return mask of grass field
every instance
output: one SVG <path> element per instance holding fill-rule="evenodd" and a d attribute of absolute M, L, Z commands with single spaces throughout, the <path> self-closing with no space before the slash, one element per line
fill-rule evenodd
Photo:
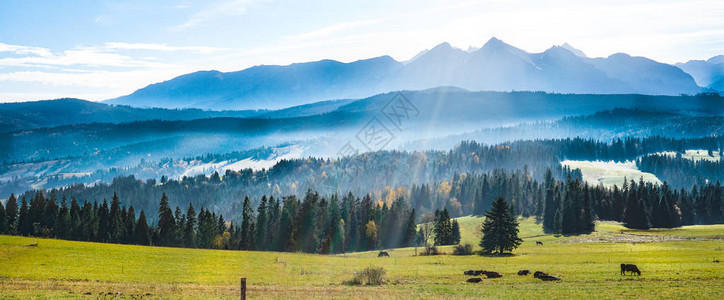
<path fill-rule="evenodd" d="M 539 299 L 582 298 L 611 299 L 616 298 L 657 299 L 724 299 L 724 265 L 711 261 L 724 258 L 724 225 L 706 226 L 691 226 L 673 230 L 629 231 L 615 223 L 599 223 L 597 232 L 583 236 L 560 237 L 544 235 L 533 219 L 522 220 L 520 236 L 526 241 L 510 257 L 459 256 L 445 255 L 428 257 L 414 256 L 415 248 L 389 250 L 390 258 L 377 258 L 377 251 L 342 255 L 316 255 L 291 253 L 224 251 L 117 245 L 5 236 L 0 236 L 0 298 L 43 299 L 95 299 L 102 293 L 109 298 L 126 299 L 146 295 L 144 299 L 184 298 L 189 299 L 238 299 L 239 277 L 248 277 L 248 294 L 250 298 L 287 298 L 446 299 L 471 298 Z M 382 266 L 387 271 L 385 284 L 377 287 L 351 286 L 343 282 L 352 278 L 354 272 L 369 266 Z M 468 269 L 485 269 L 504 273 L 504 278 L 486 279 L 477 284 L 466 283 L 462 272 Z M 477 243 L 476 229 L 482 219 L 474 217 L 459 218 L 464 242 Z M 516 276 L 518 269 L 540 270 L 563 278 L 562 282 L 543 282 L 528 276 Z M 636 263 L 643 272 L 642 276 L 619 276 L 619 263 Z M 660 237 L 662 241 L 644 242 L 649 236 Z M 542 241 L 544 246 L 536 246 L 534 241 Z M 451 247 L 441 247 L 446 252 L 452 252 Z M 39 242 L 37 247 L 28 246 L 32 242 Z"/>
<path fill-rule="evenodd" d="M 611 187 L 614 185 L 622 186 L 624 178 L 638 182 L 639 178 L 643 177 L 643 181 L 661 184 L 661 181 L 653 174 L 640 171 L 633 161 L 622 162 L 604 161 L 583 161 L 565 160 L 560 163 L 572 169 L 580 169 L 583 176 L 583 180 L 593 185 L 597 185 L 601 182 L 604 186 Z"/>
<path fill-rule="evenodd" d="M 686 150 L 682 157 L 685 158 L 697 161 L 700 160 L 719 161 L 720 157 L 719 151 L 712 151 L 712 156 L 709 156 L 707 150 L 699 149 L 693 150 Z M 663 155 L 672 156 L 672 157 L 676 156 L 676 152 L 670 151 L 666 152 L 662 152 L 658 153 Z"/>

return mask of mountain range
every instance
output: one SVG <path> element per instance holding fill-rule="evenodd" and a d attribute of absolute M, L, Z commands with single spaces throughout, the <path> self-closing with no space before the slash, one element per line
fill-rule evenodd
<path fill-rule="evenodd" d="M 234 72 L 201 71 L 184 75 L 140 89 L 129 95 L 107 100 L 108 104 L 120 104 L 138 107 L 189 108 L 221 110 L 278 109 L 331 99 L 361 98 L 396 90 L 418 90 L 444 86 L 453 86 L 473 91 L 541 91 L 559 93 L 673 95 L 718 91 L 724 90 L 721 72 L 721 57 L 716 57 L 702 63 L 694 61 L 674 66 L 646 58 L 617 53 L 605 58 L 589 58 L 581 51 L 568 44 L 552 47 L 541 53 L 530 53 L 505 43 L 497 38 L 492 38 L 481 47 L 465 51 L 444 43 L 422 52 L 409 61 L 399 62 L 388 56 L 384 56 L 347 63 L 330 60 L 292 64 L 284 66 L 262 65 Z"/>
<path fill-rule="evenodd" d="M 693 76 L 693 77 L 700 86 L 707 87 L 713 90 L 720 91 L 724 91 L 724 55 L 719 55 L 706 60 L 692 60 L 686 63 L 679 63 L 675 65 Z"/>

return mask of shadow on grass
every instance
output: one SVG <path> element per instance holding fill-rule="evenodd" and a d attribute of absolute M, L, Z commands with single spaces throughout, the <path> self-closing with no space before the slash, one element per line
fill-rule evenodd
<path fill-rule="evenodd" d="M 479 256 L 495 258 L 497 257 L 501 257 L 506 258 L 518 256 L 516 254 L 510 253 L 490 253 L 478 252 L 478 254 Z"/>

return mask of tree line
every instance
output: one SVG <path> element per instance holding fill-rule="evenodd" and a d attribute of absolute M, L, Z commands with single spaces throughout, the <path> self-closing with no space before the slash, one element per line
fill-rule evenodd
<path fill-rule="evenodd" d="M 302 201 L 292 195 L 282 199 L 263 196 L 255 213 L 248 196 L 243 200 L 241 221 L 237 223 L 226 221 L 223 216 L 202 207 L 197 214 L 193 204 L 189 204 L 185 212 L 179 207 L 172 209 L 165 194 L 160 198 L 157 222 L 150 225 L 142 209 L 137 220 L 133 206 L 122 206 L 116 193 L 109 204 L 104 198 L 102 204 L 87 202 L 80 204 L 73 197 L 69 204 L 64 197 L 59 203 L 53 196 L 47 197 L 42 193 L 38 193 L 28 202 L 24 196 L 18 205 L 16 197 L 12 194 L 5 206 L 0 202 L 0 234 L 47 237 L 71 240 L 160 246 L 244 250 L 304 252 L 313 253 L 337 253 L 385 248 L 396 248 L 414 245 L 416 235 L 416 214 L 402 198 L 398 198 L 390 205 L 375 202 L 368 196 L 360 198 L 350 193 L 341 198 L 335 194 L 328 199 L 309 189 Z"/>
<path fill-rule="evenodd" d="M 673 156 L 659 154 L 647 155 L 642 157 L 637 160 L 637 167 L 642 171 L 651 173 L 675 187 L 690 187 L 696 185 L 701 186 L 710 182 L 714 182 L 724 180 L 724 151 L 720 152 L 715 156 L 712 150 L 707 150 L 707 155 L 713 159 L 719 158 L 717 161 L 704 159 L 695 160 L 682 157 L 681 153 L 677 153 Z"/>

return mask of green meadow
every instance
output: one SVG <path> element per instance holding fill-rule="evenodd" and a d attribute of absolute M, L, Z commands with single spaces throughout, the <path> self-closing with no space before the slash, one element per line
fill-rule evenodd
<path fill-rule="evenodd" d="M 0 236 L 0 299 L 140 299 L 238 299 L 240 277 L 247 277 L 248 297 L 254 299 L 345 299 L 352 298 L 375 299 L 451 299 L 474 298 L 504 299 L 625 298 L 648 299 L 724 299 L 724 264 L 713 261 L 724 259 L 724 225 L 692 226 L 667 230 L 633 231 L 611 222 L 599 223 L 596 232 L 589 235 L 573 236 L 545 235 L 533 219 L 523 219 L 520 228 L 524 243 L 510 256 L 497 257 L 477 256 L 453 256 L 451 247 L 440 247 L 447 255 L 431 256 L 415 256 L 421 249 L 409 248 L 388 250 L 390 258 L 377 258 L 377 251 L 339 255 L 187 249 L 90 243 L 8 236 Z M 382 267 L 386 270 L 385 284 L 378 286 L 353 286 L 346 283 L 357 271 L 369 266 Z M 480 217 L 458 217 L 464 241 L 478 246 Z M 501 279 L 484 279 L 482 283 L 467 283 L 463 270 L 484 269 L 504 273 Z M 517 270 L 546 271 L 562 278 L 561 282 L 543 282 L 530 276 L 517 276 Z M 618 268 L 620 263 L 634 263 L 643 271 L 642 276 L 621 276 Z M 537 247 L 535 241 L 540 241 L 544 244 Z"/>

